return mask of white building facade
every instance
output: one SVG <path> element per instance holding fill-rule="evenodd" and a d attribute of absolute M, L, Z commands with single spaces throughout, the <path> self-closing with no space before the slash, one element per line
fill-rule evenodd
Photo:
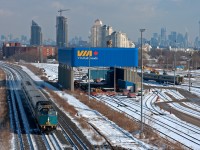
<path fill-rule="evenodd" d="M 126 34 L 126 33 L 114 31 L 113 33 L 113 30 L 111 26 L 103 25 L 101 20 L 97 19 L 91 29 L 90 42 L 91 47 L 108 47 L 108 43 L 109 43 L 109 47 L 127 47 L 125 48 L 135 47 L 135 44 L 131 41 L 128 38 Z M 113 44 L 110 44 L 111 43 Z"/>
<path fill-rule="evenodd" d="M 91 47 L 101 47 L 102 39 L 102 22 L 98 19 L 96 20 L 95 21 L 95 22 L 91 29 L 90 42 Z"/>

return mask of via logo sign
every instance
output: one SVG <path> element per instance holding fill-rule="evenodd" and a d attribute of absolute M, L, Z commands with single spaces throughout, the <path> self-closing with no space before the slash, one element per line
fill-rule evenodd
<path fill-rule="evenodd" d="M 78 59 L 90 59 L 88 58 L 93 59 L 98 59 L 97 55 L 98 57 L 98 51 L 94 51 L 94 52 L 91 50 L 79 50 L 78 49 L 77 54 Z"/>
<path fill-rule="evenodd" d="M 92 51 L 90 50 L 81 50 L 83 51 L 78 50 L 77 53 L 78 58 L 79 57 L 84 56 L 90 56 L 91 58 L 92 54 Z"/>

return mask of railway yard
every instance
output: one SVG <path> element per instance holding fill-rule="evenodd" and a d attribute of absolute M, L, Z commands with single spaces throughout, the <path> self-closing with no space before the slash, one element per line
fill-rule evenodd
<path fill-rule="evenodd" d="M 1 67 L 6 74 L 8 91 L 8 101 L 10 121 L 10 126 L 12 135 L 11 142 L 11 149 L 142 149 L 193 149 L 197 150 L 200 146 L 200 103 L 198 95 L 200 92 L 200 82 L 197 70 L 190 73 L 196 76 L 189 80 L 187 77 L 182 85 L 161 84 L 150 81 L 144 81 L 143 112 L 143 116 L 144 130 L 151 128 L 162 139 L 167 139 L 170 144 L 168 145 L 161 141 L 154 139 L 146 134 L 144 139 L 139 138 L 140 121 L 141 115 L 141 96 L 135 95 L 132 97 L 125 96 L 121 93 L 107 95 L 103 94 L 86 96 L 88 104 L 95 100 L 103 103 L 110 108 L 125 115 L 130 119 L 135 122 L 135 126 L 139 127 L 134 131 L 129 131 L 124 129 L 110 119 L 104 113 L 94 109 L 77 99 L 84 96 L 84 92 L 78 92 L 78 95 L 69 94 L 69 92 L 62 91 L 46 82 L 44 82 L 38 77 L 33 74 L 30 70 L 25 67 L 21 66 L 22 68 L 4 63 L 0 63 Z M 47 133 L 41 132 L 40 128 L 31 109 L 30 103 L 27 100 L 26 96 L 22 90 L 21 80 L 28 75 L 29 75 L 33 81 L 37 83 L 36 86 L 51 102 L 58 114 L 58 121 L 57 128 L 53 132 Z M 47 76 L 53 80 L 57 79 L 58 73 L 55 64 L 54 66 L 43 64 L 39 66 L 34 65 L 38 67 L 44 68 Z M 51 96 L 46 88 L 53 91 L 70 105 L 75 108 L 75 112 L 71 113 L 67 112 L 63 103 L 56 103 L 56 98 Z M 76 118 L 83 119 L 90 126 L 83 129 L 83 125 Z M 184 75 L 188 73 L 181 71 L 176 74 Z M 188 86 L 188 82 L 192 82 L 192 86 Z M 151 143 L 150 141 L 157 141 Z"/>
<path fill-rule="evenodd" d="M 13 138 L 12 149 L 92 149 L 92 146 L 82 134 L 81 136 L 81 132 L 76 133 L 74 130 L 79 130 L 75 126 L 66 115 L 64 115 L 57 107 L 56 109 L 59 113 L 59 123 L 56 131 L 48 134 L 41 132 L 41 131 L 31 111 L 30 106 L 26 100 L 24 95 L 21 89 L 21 85 L 19 82 L 24 74 L 18 72 L 14 69 L 4 65 L 4 69 L 7 74 L 8 82 L 9 91 L 9 95 L 10 121 L 11 131 L 14 133 Z M 72 128 L 73 125 L 73 130 Z"/>

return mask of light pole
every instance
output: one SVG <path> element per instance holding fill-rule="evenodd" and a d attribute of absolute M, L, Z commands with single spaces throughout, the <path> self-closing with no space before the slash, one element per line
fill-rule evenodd
<path fill-rule="evenodd" d="M 176 80 L 175 82 L 176 76 L 176 40 L 175 42 L 175 46 L 174 59 L 174 87 L 176 82 Z"/>
<path fill-rule="evenodd" d="M 191 91 L 191 77 L 190 66 L 190 62 L 192 58 L 192 54 L 190 54 L 190 58 L 191 57 L 188 61 L 188 70 L 189 84 L 189 91 Z"/>
<path fill-rule="evenodd" d="M 190 77 L 190 60 L 192 59 L 189 59 L 188 62 L 188 71 L 189 83 L 189 92 L 191 90 L 190 85 L 191 84 Z"/>
<path fill-rule="evenodd" d="M 199 51 L 200 49 L 199 41 L 200 37 L 200 21 L 198 22 L 199 24 L 199 33 L 198 46 Z"/>
<path fill-rule="evenodd" d="M 92 55 L 90 51 L 88 59 L 88 99 L 90 102 L 90 56 Z"/>
<path fill-rule="evenodd" d="M 146 30 L 144 29 L 140 29 L 141 35 L 141 130 L 140 135 L 142 138 L 143 128 L 143 57 L 142 42 L 142 33 Z"/>

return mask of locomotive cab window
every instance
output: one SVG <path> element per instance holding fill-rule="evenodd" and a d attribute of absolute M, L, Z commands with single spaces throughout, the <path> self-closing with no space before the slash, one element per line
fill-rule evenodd
<path fill-rule="evenodd" d="M 46 115 L 48 114 L 49 109 L 47 108 L 42 108 L 40 111 L 41 114 Z"/>
<path fill-rule="evenodd" d="M 48 114 L 51 115 L 56 115 L 56 111 L 53 109 L 49 109 L 49 110 Z"/>

